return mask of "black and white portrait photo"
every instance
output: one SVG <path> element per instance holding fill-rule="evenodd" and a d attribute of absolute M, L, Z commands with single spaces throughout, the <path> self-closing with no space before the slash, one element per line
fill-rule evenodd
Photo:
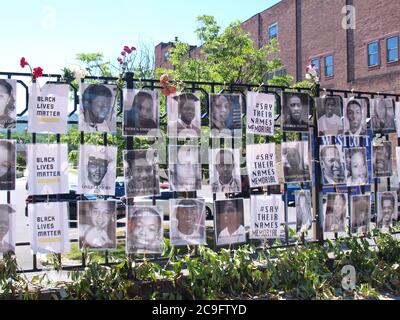
<path fill-rule="evenodd" d="M 318 126 L 318 136 L 332 136 L 343 135 L 344 128 L 342 110 L 341 98 L 337 96 L 329 96 L 325 97 L 316 99 L 316 108 L 318 120 L 317 122 Z"/>
<path fill-rule="evenodd" d="M 172 96 L 168 96 L 167 100 L 168 118 L 168 136 L 173 137 L 200 137 L 201 133 L 201 113 L 200 98 L 198 94 L 194 93 L 186 93 L 186 92 Z"/>
<path fill-rule="evenodd" d="M 368 231 L 371 217 L 371 210 L 370 195 L 352 195 L 351 198 L 351 233 L 364 233 Z"/>
<path fill-rule="evenodd" d="M 210 176 L 211 188 L 213 193 L 221 192 L 228 193 L 241 192 L 240 160 L 240 149 L 210 149 L 209 156 L 211 160 L 210 163 Z"/>
<path fill-rule="evenodd" d="M 393 221 L 397 219 L 398 202 L 397 195 L 397 191 L 387 191 L 383 192 L 378 192 L 378 206 L 377 227 L 380 229 L 387 229 L 392 225 Z"/>
<path fill-rule="evenodd" d="M 144 90 L 124 89 L 123 110 L 123 136 L 157 136 L 159 121 L 159 97 L 157 91 Z"/>
<path fill-rule="evenodd" d="M 204 199 L 170 199 L 170 241 L 171 245 L 181 246 L 184 245 L 202 245 L 206 244 L 206 236 L 205 217 L 206 219 L 205 203 Z"/>
<path fill-rule="evenodd" d="M 237 94 L 210 94 L 209 96 L 210 106 L 209 106 L 211 137 L 227 137 L 234 136 L 238 135 L 241 131 L 242 127 L 242 122 L 241 115 L 242 117 L 241 95 Z"/>
<path fill-rule="evenodd" d="M 308 120 L 309 114 L 309 95 L 305 93 L 282 92 L 282 131 L 308 132 L 309 128 L 309 124 Z"/>
<path fill-rule="evenodd" d="M 243 201 L 242 197 L 237 199 L 221 200 L 216 200 L 214 203 L 214 209 L 216 240 L 216 245 L 228 245 L 238 243 L 242 243 L 246 242 L 246 233 L 244 223 L 244 210 Z"/>
<path fill-rule="evenodd" d="M 324 225 L 324 232 L 345 232 L 346 221 L 348 209 L 348 199 L 347 194 L 343 193 L 327 193 L 327 197 L 325 210 Z"/>
<path fill-rule="evenodd" d="M 366 147 L 357 147 L 353 148 L 344 148 L 345 154 L 346 182 L 347 186 L 353 186 L 366 185 L 369 181 L 368 176 L 368 172 L 366 152 Z"/>
<path fill-rule="evenodd" d="M 322 173 L 322 181 L 324 185 L 342 184 L 346 184 L 345 169 L 345 165 L 343 153 L 341 145 L 320 145 L 320 165 Z"/>
<path fill-rule="evenodd" d="M 0 79 L 0 128 L 10 129 L 16 127 L 16 88 L 17 80 L 9 79 Z"/>
<path fill-rule="evenodd" d="M 79 249 L 111 249 L 116 248 L 116 201 L 108 201 L 100 200 L 98 201 L 78 201 L 78 211 Z"/>
<path fill-rule="evenodd" d="M 0 204 L 0 253 L 5 254 L 10 252 L 14 252 L 15 244 L 14 238 L 15 234 L 15 213 L 16 211 L 12 204 Z"/>
<path fill-rule="evenodd" d="M 285 182 L 302 182 L 310 180 L 309 159 L 308 150 L 308 141 L 293 141 L 291 142 L 283 142 L 281 150 L 282 154 L 282 162 L 284 178 Z"/>
<path fill-rule="evenodd" d="M 79 169 L 77 194 L 82 194 L 113 195 L 115 195 L 116 166 L 117 152 L 117 147 L 111 146 L 89 145 L 85 144 L 80 146 L 79 157 Z"/>
<path fill-rule="evenodd" d="M 372 128 L 375 133 L 380 133 L 384 134 L 391 133 L 396 133 L 395 115 L 394 106 L 394 101 L 390 98 L 386 98 L 384 99 L 370 99 L 370 108 L 371 122 Z"/>
<path fill-rule="evenodd" d="M 158 163 L 157 150 L 153 149 L 148 149 L 146 150 L 124 150 L 123 154 L 125 183 L 125 193 L 127 197 L 156 195 L 160 194 L 159 179 L 159 167 Z"/>
<path fill-rule="evenodd" d="M 170 190 L 183 192 L 200 190 L 202 186 L 202 178 L 200 154 L 200 146 L 188 145 L 173 146 L 169 145 L 169 172 Z"/>
<path fill-rule="evenodd" d="M 304 233 L 311 229 L 312 223 L 311 195 L 310 190 L 296 190 L 295 193 L 296 216 L 296 233 Z"/>
<path fill-rule="evenodd" d="M 126 252 L 130 254 L 158 254 L 163 252 L 163 213 L 161 208 L 156 206 L 127 206 L 127 220 L 126 243 Z"/>
<path fill-rule="evenodd" d="M 373 177 L 388 177 L 392 176 L 392 143 L 389 141 L 384 141 L 377 145 L 373 145 L 372 150 L 372 155 L 373 161 L 372 160 Z"/>
<path fill-rule="evenodd" d="M 79 131 L 88 132 L 116 132 L 116 102 L 117 86 L 104 84 L 81 84 L 80 95 Z"/>
<path fill-rule="evenodd" d="M 15 190 L 16 176 L 16 145 L 15 140 L 8 140 L 0 139 L 0 190 Z"/>
<path fill-rule="evenodd" d="M 367 120 L 366 122 L 367 116 L 367 103 L 365 99 L 347 98 L 349 99 L 344 99 L 344 117 L 345 135 L 354 136 L 365 136 L 366 134 Z"/>

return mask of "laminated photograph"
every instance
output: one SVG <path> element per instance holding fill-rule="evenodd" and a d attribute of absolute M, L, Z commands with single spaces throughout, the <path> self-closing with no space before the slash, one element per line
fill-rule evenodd
<path fill-rule="evenodd" d="M 379 133 L 383 134 L 394 133 L 396 132 L 395 113 L 394 107 L 394 103 L 393 99 L 389 98 L 382 98 L 378 99 L 370 99 L 370 107 L 371 125 L 374 133 Z"/>
<path fill-rule="evenodd" d="M 86 132 L 99 132 L 116 133 L 116 111 L 117 103 L 116 99 L 118 90 L 116 85 L 102 84 L 94 84 L 80 83 L 80 97 L 79 120 L 79 130 Z"/>
<path fill-rule="evenodd" d="M 327 96 L 320 98 L 316 98 L 316 105 L 318 132 L 318 136 L 332 136 L 343 135 L 344 131 L 342 108 L 341 98 L 338 96 Z"/>
<path fill-rule="evenodd" d="M 372 159 L 373 159 L 372 163 L 373 177 L 389 177 L 393 175 L 392 168 L 392 143 L 389 141 L 383 141 L 378 145 L 372 145 Z"/>
<path fill-rule="evenodd" d="M 298 190 L 294 192 L 295 197 L 296 219 L 296 233 L 306 233 L 311 229 L 312 225 L 312 214 L 311 195 L 310 190 Z"/>
<path fill-rule="evenodd" d="M 348 186 L 356 186 L 365 185 L 369 183 L 368 170 L 367 164 L 366 147 L 356 147 L 354 148 L 344 148 L 345 154 L 346 184 Z"/>
<path fill-rule="evenodd" d="M 90 145 L 85 144 L 80 146 L 79 155 L 79 168 L 77 192 L 79 194 L 85 194 L 108 195 L 115 196 L 116 165 L 117 155 L 117 147 L 112 146 Z"/>
<path fill-rule="evenodd" d="M 153 137 L 158 135 L 159 121 L 159 98 L 158 91 L 129 89 L 124 89 L 123 94 L 123 136 L 149 136 Z"/>
<path fill-rule="evenodd" d="M 378 192 L 378 207 L 377 224 L 377 228 L 386 230 L 389 229 L 397 218 L 398 204 L 398 199 L 396 191 L 386 191 L 384 192 Z"/>
<path fill-rule="evenodd" d="M 352 97 L 350 98 L 344 98 L 344 121 L 345 135 L 354 136 L 365 136 L 367 132 L 366 130 L 367 126 L 367 103 L 365 99 L 356 99 Z"/>
<path fill-rule="evenodd" d="M 78 222 L 79 244 L 79 250 L 88 249 L 116 249 L 116 230 L 117 226 L 116 221 L 116 201 L 98 200 L 96 201 L 78 201 Z"/>
<path fill-rule="evenodd" d="M 237 199 L 222 200 L 218 200 L 214 201 L 215 234 L 216 244 L 217 246 L 224 245 L 229 245 L 238 243 L 242 243 L 246 242 L 246 232 L 244 222 L 244 211 L 243 198 L 235 198 Z"/>
<path fill-rule="evenodd" d="M 206 245 L 206 228 L 205 224 L 206 214 L 205 203 L 204 199 L 170 199 L 169 203 L 170 221 L 170 244 L 175 246 L 198 245 Z"/>
<path fill-rule="evenodd" d="M 159 176 L 159 167 L 158 163 L 157 150 L 153 149 L 147 149 L 145 150 L 124 150 L 123 153 L 124 177 L 125 181 L 125 193 L 126 197 L 148 196 L 153 195 L 160 195 Z"/>
<path fill-rule="evenodd" d="M 164 244 L 163 241 L 163 212 L 161 208 L 157 206 L 128 206 L 127 209 L 126 252 L 129 254 L 162 254 Z"/>
<path fill-rule="evenodd" d="M 16 178 L 16 141 L 12 140 L 0 139 L 0 190 L 15 190 Z"/>
<path fill-rule="evenodd" d="M 212 138 L 231 137 L 235 137 L 241 136 L 242 126 L 242 101 L 241 103 L 242 96 L 238 94 L 209 94 L 209 100 L 210 104 L 209 109 L 210 122 L 211 136 Z"/>
<path fill-rule="evenodd" d="M 370 195 L 368 194 L 366 195 L 355 195 L 351 196 L 351 233 L 364 234 L 369 231 L 371 216 L 371 210 Z"/>
<path fill-rule="evenodd" d="M 284 179 L 286 183 L 311 181 L 310 173 L 309 160 L 308 141 L 293 141 L 291 142 L 282 142 L 281 149 L 281 153 L 282 155 L 281 160 L 283 169 Z"/>
<path fill-rule="evenodd" d="M 15 252 L 15 235 L 16 223 L 15 225 L 16 219 L 16 209 L 14 205 L 8 204 L 0 204 L 0 253 L 4 255 L 10 253 Z"/>
<path fill-rule="evenodd" d="M 327 185 L 346 184 L 345 165 L 344 155 L 343 150 L 341 145 L 320 145 L 320 166 L 322 174 L 322 181 L 323 185 Z"/>
<path fill-rule="evenodd" d="M 169 145 L 169 174 L 170 190 L 175 191 L 184 192 L 200 190 L 202 186 L 202 178 L 201 165 L 200 150 L 200 146 L 188 145 L 173 146 Z"/>
<path fill-rule="evenodd" d="M 221 192 L 228 193 L 241 192 L 240 160 L 240 149 L 209 149 L 210 169 L 210 178 L 211 188 L 213 193 Z"/>
<path fill-rule="evenodd" d="M 7 129 L 12 129 L 16 127 L 16 99 L 17 95 L 16 94 L 17 80 L 13 79 L 0 79 L 0 128 Z"/>
<path fill-rule="evenodd" d="M 348 195 L 344 193 L 327 193 L 326 198 L 326 203 L 324 221 L 324 232 L 333 232 L 337 233 L 341 232 L 345 232 L 346 222 L 347 217 L 348 213 Z"/>
<path fill-rule="evenodd" d="M 192 137 L 201 137 L 201 113 L 200 96 L 196 93 L 185 92 L 183 93 L 167 97 L 168 131 L 168 137 L 181 137 L 185 138 Z"/>
<path fill-rule="evenodd" d="M 305 132 L 309 131 L 309 102 L 309 95 L 305 93 L 283 92 L 282 95 L 282 116 L 281 125 L 283 131 Z"/>

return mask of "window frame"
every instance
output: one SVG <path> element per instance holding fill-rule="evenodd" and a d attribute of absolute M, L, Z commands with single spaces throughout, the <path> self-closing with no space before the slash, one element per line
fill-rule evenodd
<path fill-rule="evenodd" d="M 333 54 L 329 54 L 325 56 L 324 57 L 324 75 L 326 78 L 330 78 L 334 77 L 334 58 Z M 332 59 L 332 63 L 330 64 L 332 65 L 327 65 L 327 58 L 328 58 L 331 57 Z M 332 74 L 328 74 L 327 71 L 327 67 L 330 66 L 332 69 Z"/>
<path fill-rule="evenodd" d="M 400 58 L 399 43 L 399 35 L 394 35 L 386 38 L 386 62 L 389 63 L 393 63 L 398 62 Z M 396 49 L 397 49 L 397 59 L 395 60 L 389 60 L 389 51 L 390 51 Z M 397 39 L 397 47 L 395 48 L 389 49 L 389 45 L 388 47 L 389 41 L 391 39 L 392 39 L 395 38 Z"/>
<path fill-rule="evenodd" d="M 375 40 L 367 43 L 367 64 L 368 68 L 374 68 L 380 66 L 381 59 L 380 54 L 380 42 L 379 40 Z M 375 64 L 370 64 L 370 56 L 374 55 L 375 54 L 377 55 L 377 63 Z M 377 45 L 377 49 L 376 53 L 375 53 L 370 54 L 370 46 L 372 45 L 375 44 Z"/>
<path fill-rule="evenodd" d="M 273 39 L 278 39 L 278 32 L 279 34 L 278 23 L 276 22 L 268 26 L 268 40 L 271 41 Z M 274 27 L 276 28 L 276 32 L 275 36 L 271 37 L 270 30 Z"/>

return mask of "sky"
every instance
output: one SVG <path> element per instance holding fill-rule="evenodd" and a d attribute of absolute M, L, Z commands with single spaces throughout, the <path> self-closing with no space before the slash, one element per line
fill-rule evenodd
<path fill-rule="evenodd" d="M 278 0 L 173 0 L 166 1 L 156 0 L 135 1 L 130 0 L 63 0 L 18 0 L 3 3 L 0 13 L 0 35 L 2 40 L 0 50 L 0 71 L 7 71 L 18 72 L 27 71 L 20 68 L 19 61 L 23 55 L 33 67 L 41 66 L 45 73 L 60 73 L 63 67 L 76 67 L 75 54 L 80 53 L 102 52 L 106 58 L 115 61 L 124 45 L 137 46 L 144 44 L 154 50 L 154 46 L 160 42 L 173 41 L 176 35 L 181 41 L 194 45 L 198 44 L 194 31 L 197 25 L 195 20 L 197 16 L 205 14 L 214 16 L 218 24 L 223 28 L 235 20 L 244 21 L 280 1 Z"/>

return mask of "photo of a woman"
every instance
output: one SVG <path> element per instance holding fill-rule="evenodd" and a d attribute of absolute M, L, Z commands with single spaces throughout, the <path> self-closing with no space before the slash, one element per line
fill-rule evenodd
<path fill-rule="evenodd" d="M 16 108 L 15 101 L 16 103 L 15 93 L 15 89 L 16 83 L 14 80 L 10 80 L 0 79 L 0 128 L 10 129 L 16 127 Z"/>

